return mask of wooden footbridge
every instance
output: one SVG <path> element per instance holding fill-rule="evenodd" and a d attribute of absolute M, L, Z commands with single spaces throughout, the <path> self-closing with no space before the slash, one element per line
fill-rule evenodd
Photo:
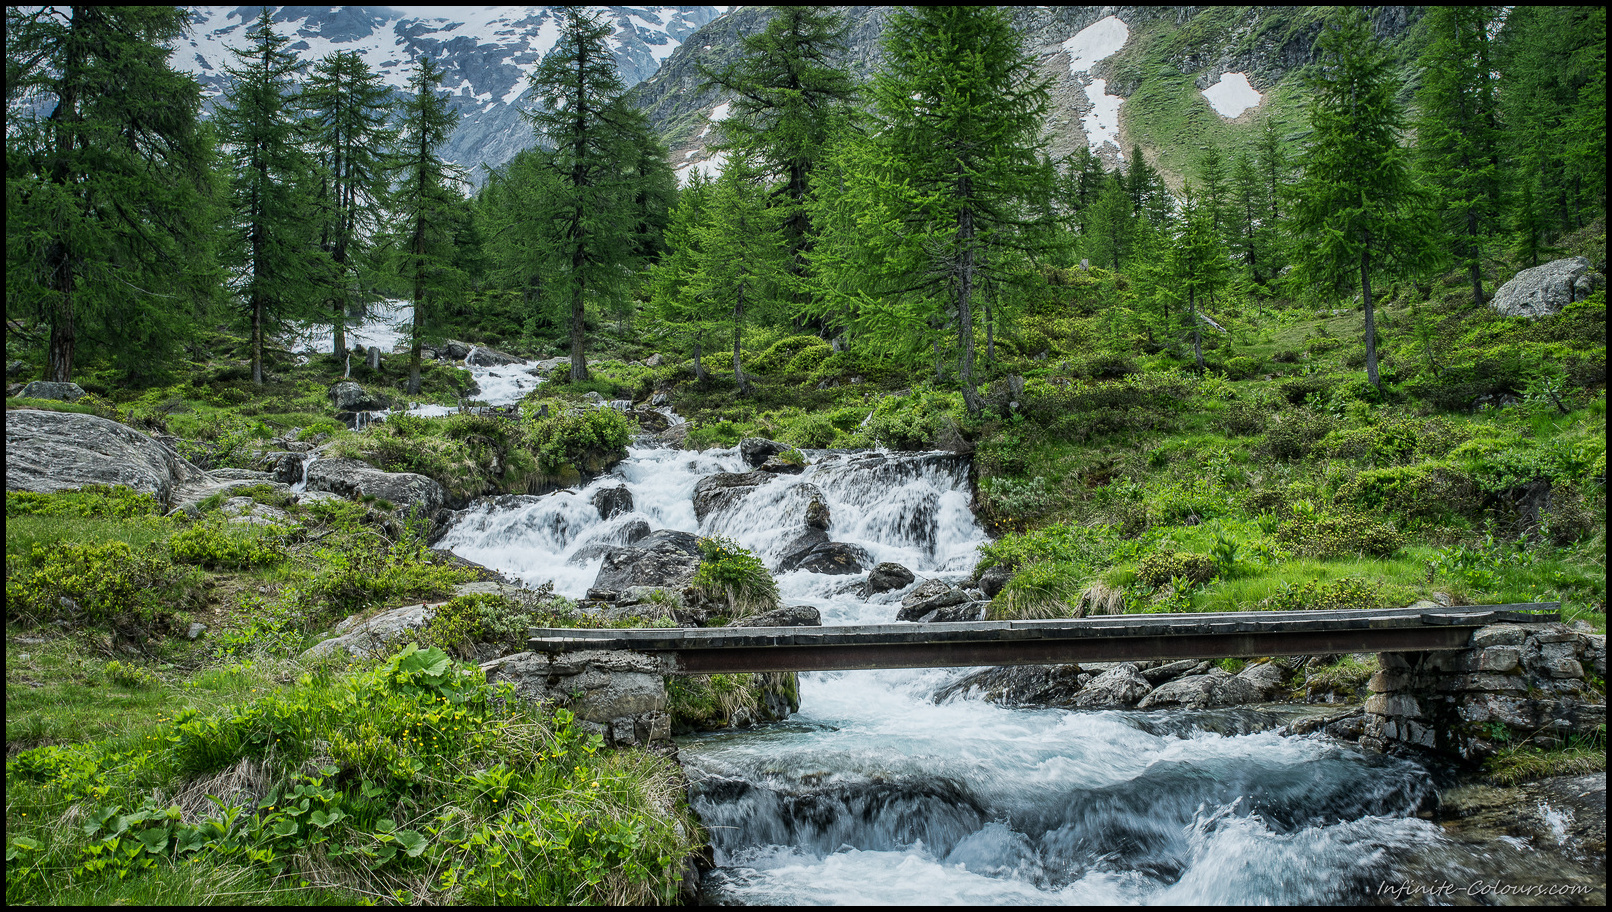
<path fill-rule="evenodd" d="M 1081 619 L 800 627 L 652 628 L 610 629 L 533 628 L 529 642 L 532 651 L 552 653 L 588 650 L 627 650 L 660 655 L 677 674 L 1039 664 L 1390 652 L 1468 650 L 1475 629 L 1497 623 L 1531 624 L 1558 621 L 1559 602 L 1459 607 L 1098 616 Z"/>

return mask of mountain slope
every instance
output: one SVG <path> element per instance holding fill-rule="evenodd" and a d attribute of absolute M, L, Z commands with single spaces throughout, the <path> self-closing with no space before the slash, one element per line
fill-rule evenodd
<path fill-rule="evenodd" d="M 269 7 L 276 31 L 292 40 L 289 47 L 310 64 L 335 51 L 356 50 L 390 87 L 404 92 L 419 57 L 429 56 L 445 70 L 445 85 L 462 120 L 444 152 L 448 159 L 466 168 L 478 184 L 481 165 L 498 166 L 532 143 L 532 130 L 520 116 L 532 103 L 527 78 L 559 37 L 563 7 Z M 611 45 L 624 82 L 630 86 L 650 75 L 690 34 L 720 15 L 726 7 L 594 7 L 617 26 Z M 224 67 L 237 65 L 229 49 L 247 46 L 245 34 L 263 7 L 194 7 L 194 28 L 176 47 L 173 64 L 198 76 L 210 105 L 217 100 L 228 82 Z"/>

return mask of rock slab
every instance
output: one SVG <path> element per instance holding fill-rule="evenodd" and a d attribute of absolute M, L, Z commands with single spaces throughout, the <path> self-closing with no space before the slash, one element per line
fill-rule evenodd
<path fill-rule="evenodd" d="M 205 480 L 206 473 L 148 436 L 122 424 L 92 415 L 27 409 L 6 410 L 6 458 L 7 489 L 45 493 L 77 489 L 92 484 L 123 485 L 152 496 L 168 507 L 175 491 L 180 485 Z"/>

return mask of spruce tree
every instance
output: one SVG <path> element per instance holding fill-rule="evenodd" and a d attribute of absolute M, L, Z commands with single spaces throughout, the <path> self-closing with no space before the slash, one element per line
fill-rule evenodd
<path fill-rule="evenodd" d="M 10 331 L 22 336 L 24 322 L 36 320 L 47 327 L 45 379 L 70 382 L 83 347 L 109 352 L 127 375 L 153 371 L 186 335 L 196 305 L 210 296 L 218 284 L 210 226 L 212 150 L 207 131 L 199 127 L 200 88 L 194 79 L 169 67 L 170 44 L 185 31 L 188 16 L 177 8 L 109 6 L 7 8 L 7 219 L 7 309 Z"/>
<path fill-rule="evenodd" d="M 1138 226 L 1144 219 L 1133 212 L 1133 200 L 1127 190 L 1125 178 L 1116 171 L 1103 181 L 1087 221 L 1087 230 L 1083 248 L 1094 265 L 1106 265 L 1117 272 L 1129 258 Z"/>
<path fill-rule="evenodd" d="M 1337 291 L 1359 279 L 1365 318 L 1365 364 L 1369 383 L 1380 388 L 1371 277 L 1423 268 L 1432 258 L 1434 232 L 1429 215 L 1427 196 L 1414 179 L 1407 150 L 1400 144 L 1406 116 L 1394 97 L 1398 87 L 1390 63 L 1373 38 L 1363 11 L 1348 7 L 1332 16 L 1318 40 L 1321 60 L 1310 75 L 1307 113 L 1312 130 L 1310 144 L 1299 156 L 1303 174 L 1293 191 L 1294 202 L 1289 220 L 1305 277 L 1319 292 Z"/>
<path fill-rule="evenodd" d="M 1228 233 L 1232 239 L 1232 251 L 1252 281 L 1259 282 L 1264 236 L 1262 221 L 1265 209 L 1261 184 L 1251 156 L 1245 151 L 1239 153 L 1233 168 L 1231 183 L 1231 217 L 1228 223 Z"/>
<path fill-rule="evenodd" d="M 1211 304 L 1226 283 L 1228 262 L 1226 250 L 1214 225 L 1212 213 L 1205 200 L 1194 196 L 1190 184 L 1186 187 L 1171 239 L 1171 261 L 1176 294 L 1185 298 L 1187 305 L 1186 316 L 1190 325 L 1195 363 L 1200 372 L 1205 369 L 1202 351 L 1200 308 L 1206 304 Z"/>
<path fill-rule="evenodd" d="M 665 232 L 666 254 L 650 268 L 651 312 L 672 331 L 685 337 L 691 347 L 697 383 L 703 384 L 705 379 L 703 356 L 706 338 L 713 333 L 712 318 L 715 308 L 711 302 L 699 296 L 710 288 L 695 285 L 704 257 L 701 234 L 710 206 L 711 187 L 701 171 L 696 169 L 691 173 L 688 184 L 679 191 Z"/>
<path fill-rule="evenodd" d="M 603 17 L 569 9 L 558 41 L 530 78 L 543 107 L 528 115 L 542 141 L 550 147 L 539 160 L 553 175 L 552 192 L 530 216 L 537 220 L 552 303 L 566 308 L 572 381 L 587 380 L 585 329 L 586 305 L 591 300 L 619 303 L 634 258 L 639 220 L 633 206 L 636 188 L 630 163 L 638 162 L 643 124 L 620 101 L 623 85 L 606 42 L 613 28 Z"/>
<path fill-rule="evenodd" d="M 1265 275 L 1271 281 L 1275 280 L 1285 265 L 1282 244 L 1282 201 L 1288 185 L 1289 165 L 1284 145 L 1273 121 L 1267 118 L 1256 142 L 1257 167 L 1262 184 L 1262 198 L 1267 211 L 1261 220 L 1261 235 L 1264 240 Z"/>
<path fill-rule="evenodd" d="M 1211 141 L 1200 157 L 1197 170 L 1200 183 L 1200 204 L 1209 217 L 1214 232 L 1221 237 L 1227 236 L 1226 224 L 1228 210 L 1230 206 L 1227 175 L 1223 157 L 1217 145 Z"/>
<path fill-rule="evenodd" d="M 1421 87 L 1418 93 L 1417 150 L 1425 174 L 1438 199 L 1456 261 L 1468 273 L 1475 307 L 1483 305 L 1482 268 L 1487 238 L 1495 233 L 1501 193 L 1500 139 L 1489 37 L 1498 17 L 1498 8 L 1477 6 L 1431 7 L 1424 21 L 1432 39 L 1420 57 Z"/>
<path fill-rule="evenodd" d="M 762 33 L 743 37 L 743 56 L 719 70 L 698 64 L 706 86 L 719 86 L 733 95 L 732 109 L 721 125 L 723 148 L 756 161 L 769 181 L 777 181 L 785 211 L 782 221 L 791 258 L 791 272 L 798 282 L 805 269 L 805 256 L 814 235 L 805 203 L 812 173 L 820 161 L 840 114 L 855 100 L 855 85 L 847 69 L 833 62 L 846 53 L 844 17 L 816 6 L 777 6 Z"/>
<path fill-rule="evenodd" d="M 254 384 L 262 385 L 265 338 L 268 332 L 289 318 L 305 316 L 323 270 L 314 220 L 308 217 L 314 206 L 306 181 L 315 169 L 299 144 L 301 129 L 296 117 L 294 75 L 301 66 L 296 56 L 284 49 L 289 40 L 275 33 L 266 7 L 246 36 L 251 43 L 246 49 L 231 49 L 241 66 L 225 68 L 232 80 L 217 110 L 223 142 L 231 157 L 229 245 L 226 260 L 235 275 L 234 290 L 246 307 L 250 323 L 251 369 Z"/>
<path fill-rule="evenodd" d="M 428 57 L 421 57 L 412 85 L 413 91 L 403 108 L 397 151 L 391 164 L 395 189 L 392 208 L 395 213 L 393 260 L 409 291 L 412 308 L 408 394 L 419 395 L 423 344 L 432 327 L 442 322 L 435 313 L 452 293 L 462 287 L 464 278 L 455 254 L 455 236 L 465 215 L 458 188 L 462 180 L 457 168 L 442 160 L 440 153 L 458 119 L 439 90 L 443 73 Z"/>
<path fill-rule="evenodd" d="M 988 269 L 1005 283 L 1024 273 L 1025 258 L 1045 249 L 1048 226 L 1035 217 L 1052 191 L 1041 163 L 1041 128 L 1049 103 L 1049 88 L 1004 11 L 987 8 L 930 6 L 892 14 L 887 23 L 885 42 L 888 69 L 874 80 L 872 89 L 879 126 L 870 137 L 876 184 L 886 203 L 880 211 L 896 219 L 874 241 L 884 248 L 884 286 L 890 297 L 915 296 L 926 303 L 919 321 L 908 320 L 897 331 L 908 334 L 914 322 L 956 328 L 958 375 L 968 413 L 978 415 L 982 407 L 974 379 L 976 309 L 980 285 Z"/>
<path fill-rule="evenodd" d="M 334 53 L 316 64 L 299 100 L 309 119 L 309 145 L 319 169 L 320 183 L 316 192 L 320 247 L 329 258 L 330 271 L 324 282 L 324 299 L 334 332 L 333 353 L 338 363 L 346 356 L 345 323 L 356 295 L 371 240 L 380 226 L 381 206 L 387 191 L 385 154 L 395 141 L 388 125 L 392 108 L 391 93 L 355 50 Z"/>

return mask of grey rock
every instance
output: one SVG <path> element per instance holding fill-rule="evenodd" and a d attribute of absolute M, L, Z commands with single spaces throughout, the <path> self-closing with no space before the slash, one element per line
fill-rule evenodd
<path fill-rule="evenodd" d="M 1121 663 L 1099 675 L 1086 684 L 1074 698 L 1073 705 L 1084 708 L 1128 708 L 1134 706 L 1152 691 L 1152 686 L 1133 663 Z"/>
<path fill-rule="evenodd" d="M 962 604 L 968 601 L 967 596 L 959 589 L 939 580 L 928 580 L 921 584 L 903 598 L 900 609 L 897 614 L 897 620 L 911 621 L 919 619 L 930 612 Z"/>
<path fill-rule="evenodd" d="M 1091 678 L 1079 664 L 1042 666 L 1017 666 L 990 668 L 968 674 L 962 678 L 937 690 L 932 699 L 938 704 L 975 696 L 1000 705 L 1011 706 L 1033 706 L 1070 707 L 1081 689 Z"/>
<path fill-rule="evenodd" d="M 873 556 L 864 548 L 856 544 L 828 541 L 815 546 L 796 559 L 780 563 L 778 571 L 803 570 L 817 573 L 843 575 L 863 572 L 873 565 Z"/>
<path fill-rule="evenodd" d="M 805 523 L 807 527 L 825 531 L 829 529 L 832 522 L 830 508 L 818 489 L 813 486 L 807 506 L 805 516 Z"/>
<path fill-rule="evenodd" d="M 567 563 L 573 565 L 581 565 L 601 557 L 612 549 L 638 544 L 651 533 L 648 522 L 642 519 L 635 518 L 625 521 L 614 529 L 610 536 L 611 540 L 587 544 L 577 548 L 567 559 Z"/>
<path fill-rule="evenodd" d="M 525 363 L 525 359 L 515 356 L 484 346 L 476 346 L 473 351 L 468 352 L 465 358 L 467 364 L 484 367 L 491 367 Z"/>
<path fill-rule="evenodd" d="M 758 627 L 821 626 L 821 612 L 815 607 L 802 605 L 780 607 L 733 623 L 729 626 L 738 627 Z"/>
<path fill-rule="evenodd" d="M 74 401 L 85 396 L 86 392 L 76 383 L 68 382 L 46 381 L 41 380 L 30 382 L 24 386 L 19 395 L 23 398 L 69 401 Z"/>
<path fill-rule="evenodd" d="M 1280 692 L 1283 688 L 1288 676 L 1285 670 L 1273 662 L 1262 662 L 1247 665 L 1236 677 L 1251 685 L 1259 694 L 1259 700 L 1268 700 Z"/>
<path fill-rule="evenodd" d="M 277 526 L 295 526 L 295 521 L 283 510 L 257 502 L 249 497 L 242 496 L 228 499 L 219 509 L 220 514 L 226 517 L 226 521 L 233 524 Z"/>
<path fill-rule="evenodd" d="M 692 497 L 696 518 L 701 521 L 712 512 L 727 508 L 741 500 L 757 487 L 772 482 L 776 476 L 764 472 L 755 471 L 747 473 L 717 473 L 701 479 L 695 486 Z"/>
<path fill-rule="evenodd" d="M 342 380 L 332 385 L 329 390 L 329 396 L 336 411 L 354 412 L 377 411 L 388 408 L 391 403 L 384 397 L 367 391 L 359 384 L 350 380 Z"/>
<path fill-rule="evenodd" d="M 1137 708 L 1145 710 L 1160 707 L 1178 706 L 1196 708 L 1259 702 L 1262 698 L 1260 691 L 1253 683 L 1214 667 L 1208 674 L 1186 676 L 1161 685 L 1142 699 Z"/>
<path fill-rule="evenodd" d="M 193 640 L 198 638 L 208 629 L 207 625 L 198 622 L 194 622 L 189 625 L 186 635 L 188 639 Z"/>
<path fill-rule="evenodd" d="M 801 474 L 805 469 L 805 464 L 789 462 L 777 457 L 771 457 L 766 460 L 758 467 L 759 471 L 775 474 Z"/>
<path fill-rule="evenodd" d="M 1206 662 L 1188 659 L 1171 662 L 1149 668 L 1143 668 L 1140 672 L 1149 683 L 1155 686 L 1171 679 L 1189 674 L 1202 674 L 1207 672 L 1210 665 Z"/>
<path fill-rule="evenodd" d="M 663 674 L 667 671 L 658 659 L 644 654 L 613 650 L 587 650 L 561 654 L 518 653 L 483 664 L 488 683 L 511 682 L 517 695 L 527 700 L 569 708 L 585 724 L 606 737 L 615 747 L 670 738 Z"/>
<path fill-rule="evenodd" d="M 988 599 L 979 601 L 966 601 L 957 605 L 937 609 L 925 615 L 920 619 L 926 622 L 969 622 L 983 620 L 989 604 Z"/>
<path fill-rule="evenodd" d="M 633 546 L 613 548 L 605 552 L 600 569 L 591 588 L 615 590 L 619 592 L 635 586 L 681 588 L 691 583 L 699 562 L 697 546 L 693 534 L 661 530 L 646 537 Z"/>
<path fill-rule="evenodd" d="M 290 485 L 301 481 L 303 454 L 299 452 L 283 451 L 269 451 L 261 454 L 253 461 L 253 465 L 266 474 L 271 480 Z"/>
<path fill-rule="evenodd" d="M 753 468 L 759 468 L 771 458 L 789 449 L 789 445 L 762 438 L 743 438 L 739 445 L 740 453 L 745 462 Z"/>
<path fill-rule="evenodd" d="M 601 406 L 607 403 L 602 394 L 595 391 L 589 391 L 582 396 L 588 401 Z"/>
<path fill-rule="evenodd" d="M 350 499 L 372 496 L 391 503 L 395 508 L 435 518 L 446 503 L 447 493 L 441 485 L 428 477 L 412 473 L 388 473 L 355 459 L 347 458 L 317 459 L 307 470 L 307 491 L 326 491 Z"/>
<path fill-rule="evenodd" d="M 618 515 L 631 512 L 634 508 L 634 502 L 630 491 L 624 483 L 613 488 L 601 489 L 593 495 L 591 501 L 598 510 L 602 518 L 608 520 Z"/>
<path fill-rule="evenodd" d="M 212 469 L 208 474 L 213 478 L 217 479 L 235 481 L 270 482 L 274 480 L 270 472 L 256 470 L 229 468 Z"/>
<path fill-rule="evenodd" d="M 905 587 L 914 581 L 915 575 L 908 569 L 898 563 L 890 562 L 881 562 L 871 571 L 863 587 L 863 596 L 867 597 L 872 595 Z"/>
<path fill-rule="evenodd" d="M 1006 585 L 1012 579 L 1012 574 L 1007 568 L 1000 565 L 995 565 L 980 574 L 977 581 L 980 590 L 989 598 L 994 598 Z"/>
<path fill-rule="evenodd" d="M 438 349 L 444 357 L 455 361 L 464 359 L 469 353 L 473 346 L 462 341 L 449 339 Z"/>
<path fill-rule="evenodd" d="M 337 627 L 338 636 L 320 642 L 303 653 L 304 657 L 314 658 L 345 652 L 361 657 L 374 656 L 413 639 L 418 629 L 426 625 L 435 615 L 434 608 L 420 604 L 389 610 L 368 619 L 350 618 Z"/>
<path fill-rule="evenodd" d="M 1566 305 L 1586 297 L 1593 290 L 1597 277 L 1591 271 L 1589 261 L 1583 257 L 1571 257 L 1521 271 L 1498 290 L 1488 305 L 1501 316 L 1521 316 L 1535 319 L 1556 314 Z"/>
<path fill-rule="evenodd" d="M 51 492 L 76 489 L 91 484 L 124 485 L 154 497 L 165 506 L 170 506 L 175 490 L 187 483 L 203 481 L 207 476 L 203 471 L 148 436 L 119 423 L 91 415 L 30 409 L 6 410 L 6 470 L 8 490 Z"/>

